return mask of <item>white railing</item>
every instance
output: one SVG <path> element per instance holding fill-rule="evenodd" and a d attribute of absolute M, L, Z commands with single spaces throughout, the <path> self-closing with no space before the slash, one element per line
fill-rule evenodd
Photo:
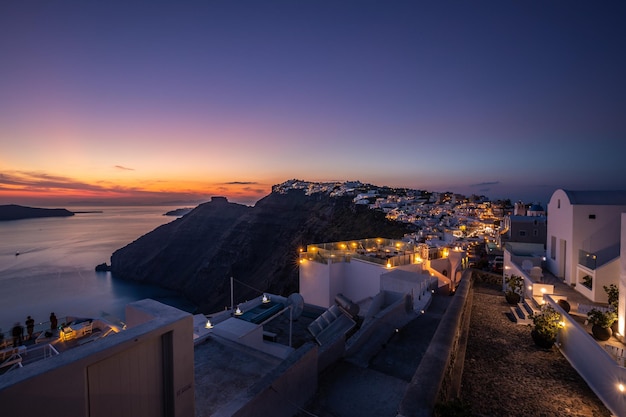
<path fill-rule="evenodd" d="M 547 294 L 544 298 L 556 311 L 560 313 L 565 324 L 564 328 L 560 329 L 557 339 L 557 345 L 564 356 L 604 404 L 615 416 L 626 417 L 626 368 L 619 366 L 618 362 L 589 334 L 587 330 L 583 327 L 559 306 L 556 299 Z"/>

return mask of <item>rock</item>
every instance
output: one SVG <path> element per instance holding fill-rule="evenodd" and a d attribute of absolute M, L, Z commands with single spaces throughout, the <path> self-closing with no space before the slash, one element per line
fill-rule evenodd
<path fill-rule="evenodd" d="M 53 217 L 66 217 L 73 216 L 74 213 L 65 209 L 58 209 L 36 208 L 17 205 L 0 205 L 0 221 L 14 220 L 34 218 Z"/>
<path fill-rule="evenodd" d="M 384 213 L 353 204 L 351 196 L 335 197 L 318 194 L 306 195 L 303 190 L 291 190 L 285 193 L 272 193 L 256 203 L 254 207 L 228 202 L 224 197 L 214 197 L 210 202 L 202 204 L 186 215 L 160 227 L 113 253 L 111 257 L 111 272 L 118 278 L 153 284 L 179 291 L 205 312 L 220 310 L 230 303 L 230 276 L 245 284 L 236 284 L 234 289 L 235 297 L 241 300 L 249 299 L 260 295 L 249 287 L 279 294 L 290 294 L 298 291 L 298 249 L 308 244 L 371 237 L 400 238 L 410 231 L 410 225 L 387 220 Z"/>
<path fill-rule="evenodd" d="M 108 264 L 104 263 L 103 263 L 96 266 L 95 269 L 96 272 L 106 272 L 111 270 L 111 268 Z"/>

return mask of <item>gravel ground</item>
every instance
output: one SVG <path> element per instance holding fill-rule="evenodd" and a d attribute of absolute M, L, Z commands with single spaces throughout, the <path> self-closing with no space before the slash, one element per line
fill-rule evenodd
<path fill-rule="evenodd" d="M 510 310 L 498 285 L 476 282 L 474 286 L 471 322 L 462 378 L 461 399 L 470 406 L 473 416 L 536 416 L 540 417 L 563 416 L 612 416 L 608 410 L 568 362 L 554 346 L 550 351 L 537 348 L 531 338 L 529 327 L 513 323 L 505 314 Z"/>

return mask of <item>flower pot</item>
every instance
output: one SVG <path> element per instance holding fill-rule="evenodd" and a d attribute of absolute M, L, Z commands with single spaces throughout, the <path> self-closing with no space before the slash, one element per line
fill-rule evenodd
<path fill-rule="evenodd" d="M 569 302 L 563 299 L 559 299 L 557 302 L 558 305 L 567 313 L 569 313 L 571 309 Z"/>
<path fill-rule="evenodd" d="M 510 292 L 508 292 L 505 294 L 505 298 L 508 304 L 515 305 L 519 303 L 521 299 L 521 297 L 519 294 Z"/>
<path fill-rule="evenodd" d="M 554 344 L 556 341 L 556 337 L 547 337 L 539 333 L 535 330 L 531 330 L 531 336 L 533 340 L 538 347 L 546 349 L 550 349 Z"/>
<path fill-rule="evenodd" d="M 595 338 L 600 341 L 604 341 L 608 340 L 611 336 L 612 335 L 612 331 L 610 327 L 606 328 L 598 325 L 593 325 L 592 328 L 592 333 L 594 337 Z"/>

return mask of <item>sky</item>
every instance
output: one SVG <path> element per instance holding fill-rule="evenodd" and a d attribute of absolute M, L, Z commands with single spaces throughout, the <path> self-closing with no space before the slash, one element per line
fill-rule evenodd
<path fill-rule="evenodd" d="M 377 185 L 472 194 L 547 204 L 555 189 L 590 190 L 626 189 L 626 1 L 371 1 L 312 0 L 92 1 L 25 1 L 3 2 L 0 6 L 0 203 L 48 207 L 87 204 L 196 204 L 218 195 L 249 206 L 271 192 L 271 186 L 293 178 L 309 181 L 357 180 Z"/>

